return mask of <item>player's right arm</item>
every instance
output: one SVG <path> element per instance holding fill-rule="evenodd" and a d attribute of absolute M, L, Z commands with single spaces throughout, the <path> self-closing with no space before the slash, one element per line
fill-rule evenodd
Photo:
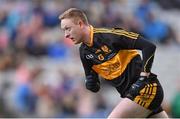
<path fill-rule="evenodd" d="M 87 89 L 93 92 L 98 92 L 100 88 L 100 82 L 98 76 L 98 74 L 91 69 L 92 65 L 91 63 L 87 61 L 87 58 L 86 60 L 84 56 L 81 52 L 80 50 L 80 54 L 81 62 L 82 62 L 85 73 L 86 79 L 85 80 L 85 84 Z"/>

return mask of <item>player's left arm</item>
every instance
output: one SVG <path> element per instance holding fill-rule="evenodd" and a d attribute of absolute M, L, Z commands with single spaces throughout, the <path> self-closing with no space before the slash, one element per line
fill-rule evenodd
<path fill-rule="evenodd" d="M 98 92 L 100 89 L 100 82 L 98 76 L 98 74 L 91 69 L 92 65 L 90 62 L 85 59 L 83 54 L 80 52 L 80 57 L 85 73 L 86 79 L 85 80 L 85 84 L 87 89 L 93 92 Z"/>
<path fill-rule="evenodd" d="M 109 38 L 109 39 L 113 39 L 111 40 L 111 44 L 118 50 L 129 49 L 137 49 L 142 51 L 142 56 L 143 64 L 142 71 L 141 75 L 146 76 L 150 74 L 152 65 L 153 64 L 154 56 L 156 48 L 156 46 L 152 43 L 148 41 L 140 35 L 136 33 L 130 32 L 120 29 L 115 29 L 111 32 L 113 33 L 105 36 Z"/>
<path fill-rule="evenodd" d="M 149 76 L 149 74 L 150 74 L 153 62 L 156 49 L 156 46 L 152 43 L 147 40 L 143 37 L 139 35 L 137 38 L 138 39 L 126 38 L 127 39 L 123 42 L 126 42 L 126 46 L 123 47 L 126 47 L 128 49 L 137 49 L 141 51 L 142 53 L 142 71 L 140 75 L 143 76 Z"/>
<path fill-rule="evenodd" d="M 146 85 L 147 81 L 155 77 L 151 75 L 150 74 L 154 58 L 155 50 L 156 50 L 156 46 L 152 43 L 146 40 L 146 39 L 139 35 L 135 33 L 129 32 L 120 32 L 122 34 L 118 34 L 119 32 L 114 32 L 117 33 L 110 36 L 113 38 L 112 44 L 119 50 L 124 49 L 137 49 L 142 51 L 142 59 L 143 64 L 142 71 L 139 78 L 131 87 L 130 91 L 137 92 L 135 93 L 131 93 L 134 94 L 139 93 L 139 89 L 140 90 Z"/>
<path fill-rule="evenodd" d="M 135 41 L 134 46 L 132 46 L 136 49 L 138 49 L 142 51 L 143 62 L 143 66 L 141 75 L 144 76 L 148 76 L 150 74 L 153 62 L 156 49 L 156 46 L 152 43 L 148 41 L 144 38 L 141 36 L 139 36 Z"/>

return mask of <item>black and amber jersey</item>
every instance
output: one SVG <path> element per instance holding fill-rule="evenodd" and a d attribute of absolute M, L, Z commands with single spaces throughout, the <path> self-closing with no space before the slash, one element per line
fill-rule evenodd
<path fill-rule="evenodd" d="M 82 43 L 79 49 L 80 51 L 80 57 L 85 71 L 86 77 L 87 79 L 91 79 L 98 80 L 98 74 L 102 77 L 107 80 L 113 80 L 122 75 L 126 69 L 128 65 L 135 56 L 139 55 L 138 49 L 142 51 L 142 71 L 145 72 L 150 72 L 153 60 L 154 59 L 155 45 L 149 42 L 142 38 L 139 34 L 131 32 L 129 32 L 120 28 L 94 28 L 90 26 L 91 31 L 90 35 L 91 33 L 90 39 L 91 43 L 87 45 L 87 44 Z"/>

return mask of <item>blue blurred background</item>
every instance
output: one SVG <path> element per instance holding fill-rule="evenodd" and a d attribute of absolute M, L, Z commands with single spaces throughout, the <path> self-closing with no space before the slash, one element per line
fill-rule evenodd
<path fill-rule="evenodd" d="M 60 22 L 57 17 L 64 11 L 71 7 L 76 7 L 84 10 L 88 17 L 91 24 L 97 27 L 121 27 L 130 31 L 138 32 L 150 41 L 154 42 L 157 46 L 157 49 L 152 71 L 158 74 L 158 77 L 164 89 L 165 93 L 163 104 L 164 109 L 165 109 L 170 117 L 180 117 L 180 37 L 180 0 L 0 0 L 0 117 L 14 117 L 18 118 L 23 117 L 46 117 L 53 118 L 57 117 L 61 118 L 82 117 L 98 117 L 105 118 L 116 104 L 121 100 L 120 96 L 115 89 L 106 84 L 103 80 L 101 81 L 102 85 L 100 92 L 95 94 L 85 89 L 84 82 L 84 72 L 79 57 L 78 50 L 78 46 L 74 46 L 71 41 L 64 38 L 63 33 L 60 29 Z"/>

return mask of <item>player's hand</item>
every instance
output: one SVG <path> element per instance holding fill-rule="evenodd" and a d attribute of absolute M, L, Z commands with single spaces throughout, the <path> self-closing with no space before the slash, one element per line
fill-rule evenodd
<path fill-rule="evenodd" d="M 136 82 L 132 85 L 133 88 L 137 88 L 136 87 L 140 89 L 140 90 L 146 86 L 144 85 L 146 85 L 148 80 L 149 80 L 147 76 L 140 76 Z"/>
<path fill-rule="evenodd" d="M 145 76 L 140 76 L 137 81 L 133 84 L 132 85 L 129 90 L 127 95 L 128 97 L 133 99 L 133 97 L 135 97 L 140 94 L 140 92 L 144 87 L 145 89 L 145 86 L 149 84 L 151 80 L 157 79 L 157 75 L 156 75 L 152 73 L 149 74 L 151 75 Z"/>
<path fill-rule="evenodd" d="M 148 84 L 148 80 L 150 80 L 150 76 L 149 78 L 150 74 L 150 72 L 142 72 L 141 71 L 140 76 L 136 82 L 131 86 L 132 90 L 133 90 L 137 93 L 134 94 L 139 94 L 140 90 L 144 88 L 146 84 L 147 85 Z"/>
<path fill-rule="evenodd" d="M 135 95 L 139 95 L 140 91 L 141 90 L 148 84 L 148 80 L 151 80 L 146 76 L 140 76 L 137 81 L 133 84 L 132 85 L 129 91 L 131 92 L 129 93 L 134 95 L 131 97 L 137 96 Z"/>
<path fill-rule="evenodd" d="M 100 82 L 94 81 L 93 79 L 90 79 L 86 80 L 86 88 L 91 91 L 94 92 L 98 92 L 100 88 Z"/>

